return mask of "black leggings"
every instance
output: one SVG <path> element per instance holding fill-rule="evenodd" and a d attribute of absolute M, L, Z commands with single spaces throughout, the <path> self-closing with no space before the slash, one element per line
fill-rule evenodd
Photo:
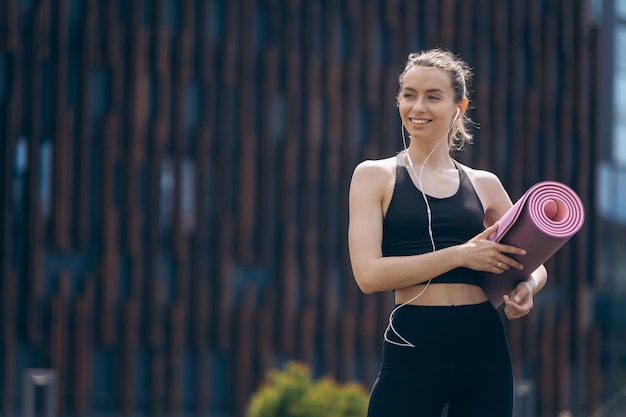
<path fill-rule="evenodd" d="M 498 313 L 489 302 L 472 305 L 454 306 L 403 306 L 394 313 L 393 326 L 399 334 L 416 347 L 403 347 L 384 341 L 382 362 L 377 379 L 372 389 L 367 417 L 440 417 L 445 404 L 449 404 L 447 417 L 511 417 L 513 412 L 513 379 L 510 354 L 502 321 Z M 403 342 L 389 330 L 386 335 L 391 341 Z"/>

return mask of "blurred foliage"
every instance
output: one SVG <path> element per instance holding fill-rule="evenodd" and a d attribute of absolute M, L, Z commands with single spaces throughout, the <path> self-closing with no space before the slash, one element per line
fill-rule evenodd
<path fill-rule="evenodd" d="M 340 385 L 330 378 L 322 378 L 317 381 L 313 380 L 310 369 L 306 365 L 296 362 L 289 362 L 280 370 L 273 370 L 269 372 L 266 380 L 256 393 L 252 396 L 248 406 L 247 417 L 362 417 L 366 415 L 369 395 L 363 386 L 357 383 L 351 383 Z"/>

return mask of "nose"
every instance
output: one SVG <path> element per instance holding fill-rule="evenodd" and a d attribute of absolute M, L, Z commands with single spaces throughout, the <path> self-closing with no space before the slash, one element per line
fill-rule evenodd
<path fill-rule="evenodd" d="M 419 97 L 415 99 L 412 108 L 412 110 L 419 113 L 425 110 L 425 103 L 423 99 Z"/>

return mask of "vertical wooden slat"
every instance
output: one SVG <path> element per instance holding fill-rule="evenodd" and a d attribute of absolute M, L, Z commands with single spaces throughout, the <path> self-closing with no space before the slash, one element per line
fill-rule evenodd
<path fill-rule="evenodd" d="M 127 138 L 124 148 L 123 162 L 124 182 L 124 231 L 123 236 L 125 245 L 131 256 L 140 256 L 142 249 L 141 241 L 143 229 L 143 220 L 141 202 L 141 171 L 145 157 L 144 151 L 147 127 L 147 117 L 148 83 L 146 71 L 148 64 L 149 49 L 147 42 L 147 30 L 141 27 L 140 23 L 139 9 L 131 13 L 132 42 L 130 42 L 128 59 L 130 68 L 127 82 L 130 88 L 125 91 L 129 105 L 125 115 L 125 126 L 127 134 Z M 131 286 L 138 290 L 142 285 L 134 280 Z"/>
<path fill-rule="evenodd" d="M 13 0 L 8 0 L 2 3 L 0 17 L 0 26 L 3 30 L 0 33 L 0 49 L 14 52 L 18 50 L 18 46 L 20 42 L 19 35 L 20 22 L 17 2 Z"/>
<path fill-rule="evenodd" d="M 119 217 L 117 208 L 113 203 L 115 199 L 115 177 L 117 157 L 117 135 L 118 127 L 117 118 L 112 114 L 108 114 L 105 120 L 104 125 L 102 159 L 102 199 L 104 203 L 102 209 L 102 246 L 100 271 L 101 293 L 101 302 L 99 319 L 100 329 L 100 339 L 106 346 L 114 343 L 116 337 L 117 309 L 117 299 L 119 288 L 119 225 Z"/>
<path fill-rule="evenodd" d="M 68 68 L 68 0 L 58 0 L 52 17 L 55 27 L 53 48 L 55 68 L 54 89 L 55 93 L 54 104 L 55 118 L 54 125 L 54 150 L 53 154 L 54 168 L 53 199 L 52 199 L 54 218 L 54 240 L 57 247 L 63 251 L 67 251 L 71 243 L 71 227 L 70 220 L 72 216 L 71 209 L 72 178 L 73 152 L 72 142 L 73 136 L 72 124 L 73 120 L 72 112 L 66 107 L 68 86 L 67 76 Z"/>
<path fill-rule="evenodd" d="M 454 50 L 454 36 L 455 32 L 459 26 L 466 26 L 456 24 L 457 18 L 457 0 L 444 0 L 440 2 L 440 27 L 438 31 L 440 38 L 440 45 L 451 50 Z"/>
<path fill-rule="evenodd" d="M 158 415 L 166 412 L 167 386 L 167 349 L 165 335 L 164 335 L 166 323 L 165 301 L 166 291 L 161 280 L 154 282 L 151 304 L 151 314 L 150 319 L 152 328 L 148 345 L 149 369 L 149 410 L 154 415 Z"/>
<path fill-rule="evenodd" d="M 593 103 L 588 97 L 593 97 L 593 49 L 589 49 L 592 44 L 592 32 L 588 30 L 576 30 L 576 61 L 580 64 L 576 75 L 575 84 L 579 86 L 576 92 L 577 96 L 574 111 L 575 112 L 573 129 L 578 139 L 579 146 L 575 151 L 578 162 L 575 169 L 576 178 L 571 184 L 578 192 L 581 198 L 585 203 L 594 201 L 596 193 L 596 184 L 595 162 L 597 155 L 589 121 L 592 115 Z M 587 329 L 590 312 L 587 290 L 587 283 L 590 276 L 594 276 L 595 263 L 594 251 L 588 249 L 597 247 L 597 241 L 592 231 L 597 228 L 597 218 L 593 204 L 586 204 L 586 222 L 572 243 L 572 270 L 581 272 L 571 274 L 577 278 L 571 284 L 575 293 L 574 302 L 570 307 L 573 322 L 572 331 L 572 354 L 575 363 L 585 363 Z M 590 5 L 586 2 L 579 2 L 577 15 L 575 28 L 588 28 L 590 19 Z M 583 382 L 579 379 L 576 392 L 584 392 Z"/>
<path fill-rule="evenodd" d="M 67 388 L 65 382 L 67 379 L 68 351 L 68 335 L 70 334 L 68 326 L 69 320 L 68 312 L 70 292 L 71 279 L 67 271 L 60 271 L 58 278 L 58 292 L 50 298 L 49 351 L 50 357 L 49 367 L 55 371 L 57 376 L 57 389 L 56 393 L 57 397 L 56 401 L 58 413 L 63 413 L 66 409 L 65 393 Z"/>
<path fill-rule="evenodd" d="M 258 241 L 260 262 L 267 264 L 272 264 L 276 255 L 274 249 L 276 245 L 278 224 L 282 223 L 277 218 L 276 214 L 278 206 L 277 202 L 279 170 L 276 169 L 278 162 L 278 148 L 276 144 L 284 133 L 284 128 L 277 117 L 282 110 L 280 105 L 285 103 L 281 99 L 279 82 L 280 76 L 280 42 L 278 30 L 280 22 L 280 12 L 276 6 L 266 11 L 268 26 L 274 29 L 267 35 L 266 46 L 262 55 L 260 89 L 257 107 L 260 115 L 259 126 L 260 131 L 258 152 L 260 152 L 259 171 L 264 173 L 261 177 L 259 187 L 259 196 L 263 196 L 262 204 L 258 205 L 259 236 Z"/>
<path fill-rule="evenodd" d="M 189 135 L 184 114 L 189 110 L 187 104 L 187 90 L 189 86 L 189 75 L 191 71 L 191 42 L 192 38 L 189 31 L 193 27 L 189 11 L 189 0 L 181 3 L 180 7 L 182 32 L 174 38 L 174 58 L 180 63 L 173 72 L 172 95 L 173 100 L 172 115 L 172 148 L 173 178 L 172 207 L 173 211 L 172 232 L 172 248 L 176 267 L 174 273 L 175 277 L 174 298 L 184 306 L 188 305 L 187 301 L 189 294 L 189 263 L 187 235 L 193 226 L 194 214 L 188 212 L 184 205 L 184 199 L 193 197 L 185 197 L 185 182 L 189 180 L 185 172 L 187 160 Z"/>
<path fill-rule="evenodd" d="M 326 187 L 327 191 L 325 197 L 327 203 L 322 214 L 324 221 L 323 236 L 331 236 L 339 227 L 337 213 L 329 208 L 339 206 L 341 200 L 339 180 L 341 173 L 342 156 L 341 152 L 342 130 L 344 109 L 340 106 L 342 94 L 342 79 L 343 69 L 338 45 L 340 41 L 341 32 L 340 21 L 340 9 L 338 2 L 326 6 L 325 22 L 327 22 L 325 34 L 326 39 L 325 50 L 326 73 L 324 91 L 327 98 L 327 128 Z M 333 239 L 328 239 L 322 250 L 324 262 L 320 267 L 320 298 L 319 302 L 320 314 L 319 332 L 321 345 L 322 371 L 327 374 L 333 374 L 336 368 L 337 360 L 337 321 L 333 318 L 337 310 L 337 291 L 336 274 L 338 267 L 336 256 L 338 249 L 338 243 Z"/>
<path fill-rule="evenodd" d="M 505 155 L 506 142 L 502 139 L 512 134 L 512 128 L 509 124 L 510 119 L 507 114 L 510 110 L 508 100 L 510 96 L 508 66 L 510 50 L 509 46 L 506 42 L 509 36 L 509 15 L 507 2 L 493 1 L 491 35 L 494 42 L 492 48 L 494 62 L 491 89 L 491 105 L 490 112 L 488 117 L 492 120 L 490 144 L 487 148 L 489 164 L 489 169 L 497 173 L 503 182 L 508 183 L 511 172 L 504 169 L 510 155 Z"/>
<path fill-rule="evenodd" d="M 340 312 L 340 337 L 339 368 L 336 374 L 337 378 L 340 382 L 346 382 L 353 378 L 355 374 L 355 363 L 354 353 L 356 349 L 356 339 L 358 327 L 356 317 L 356 312 L 352 310 Z"/>
<path fill-rule="evenodd" d="M 185 329 L 184 318 L 185 317 L 183 304 L 179 302 L 171 303 L 168 314 L 169 330 L 167 364 L 167 382 L 165 386 L 167 390 L 167 410 L 170 415 L 179 415 L 182 410 L 183 382 L 183 357 Z"/>
<path fill-rule="evenodd" d="M 37 95 L 42 86 L 42 81 L 32 69 L 29 77 L 30 91 L 30 112 L 32 119 L 32 123 L 28 132 L 28 168 L 26 194 L 27 201 L 26 232 L 27 237 L 26 262 L 27 267 L 28 293 L 26 301 L 26 321 L 28 340 L 32 343 L 42 343 L 41 315 L 42 301 L 44 290 L 43 264 L 45 253 L 43 246 L 44 242 L 44 227 L 43 208 L 40 191 L 42 187 L 42 135 L 41 112 L 42 104 Z M 31 53 L 32 61 L 38 65 L 49 56 L 48 34 L 50 24 L 49 5 L 48 1 L 44 0 L 38 6 L 33 16 L 33 40 Z"/>
<path fill-rule="evenodd" d="M 453 6 L 456 10 L 457 21 L 462 23 L 456 25 L 453 33 L 455 45 L 452 50 L 462 52 L 462 58 L 469 62 L 474 62 L 473 69 L 478 63 L 476 51 L 482 47 L 478 41 L 477 25 L 478 15 L 482 14 L 477 4 L 478 0 L 471 1 L 459 1 Z M 470 94 L 473 96 L 474 92 Z M 471 150 L 474 150 L 472 146 Z"/>
<path fill-rule="evenodd" d="M 19 62 L 23 49 L 19 49 L 20 39 L 17 35 L 20 25 L 16 6 L 12 1 L 3 2 L 0 20 L 0 25 L 4 30 L 0 31 L 0 49 L 5 51 L 6 60 L 12 62 L 11 77 L 16 86 L 6 102 L 0 102 L 0 267 L 0 368 L 0 373 L 3 377 L 0 381 L 0 401 L 2 405 L 0 409 L 4 415 L 11 415 L 14 403 L 14 392 L 16 380 L 16 349 L 17 293 L 16 272 L 12 265 L 12 261 L 15 251 L 12 232 L 14 223 L 13 203 L 14 199 L 13 173 L 15 168 L 16 146 L 18 135 L 18 122 L 21 118 L 21 89 L 19 85 L 22 79 Z"/>
<path fill-rule="evenodd" d="M 95 130 L 92 126 L 92 116 L 93 108 L 91 99 L 94 92 L 91 88 L 92 74 L 94 67 L 96 43 L 96 33 L 97 7 L 96 0 L 85 1 L 85 17 L 82 23 L 81 31 L 83 35 L 81 42 L 81 56 L 79 78 L 80 91 L 75 121 L 77 122 L 77 143 L 76 196 L 76 240 L 78 247 L 87 249 L 91 235 L 91 211 L 93 207 L 91 201 L 91 188 L 94 145 L 93 137 Z"/>
<path fill-rule="evenodd" d="M 195 306 L 192 313 L 192 344 L 194 357 L 198 364 L 193 370 L 194 392 L 194 403 L 196 411 L 200 414 L 207 413 L 210 405 L 210 399 L 209 392 L 211 387 L 209 374 L 210 368 L 209 338 L 208 340 L 210 317 L 210 311 L 207 301 L 212 298 L 206 278 L 206 274 L 199 274 L 200 269 L 196 269 L 196 278 L 192 295 L 192 301 Z"/>
<path fill-rule="evenodd" d="M 541 341 L 538 352 L 539 356 L 539 393 L 538 397 L 540 410 L 539 417 L 545 417 L 556 415 L 555 408 L 554 396 L 555 390 L 555 333 L 555 326 L 554 324 L 555 308 L 551 305 L 544 308 L 541 327 Z"/>
<path fill-rule="evenodd" d="M 528 135 L 528 130 L 525 121 L 525 99 L 526 79 L 524 71 L 525 50 L 521 48 L 511 48 L 506 65 L 503 69 L 510 75 L 507 81 L 509 98 L 508 99 L 508 110 L 502 115 L 510 120 L 507 132 L 510 136 L 510 144 L 509 151 L 504 155 L 508 163 L 508 183 L 511 190 L 523 190 L 529 185 L 524 182 L 527 176 L 525 167 L 533 160 L 526 152 L 528 144 L 536 140 Z M 520 2 L 513 2 L 507 11 L 503 11 L 510 33 L 510 38 L 509 42 L 513 45 L 523 44 L 524 36 L 524 30 L 526 26 L 526 9 Z M 508 42 L 504 48 L 509 48 Z M 511 116 L 507 115 L 510 111 Z"/>
<path fill-rule="evenodd" d="M 185 319 L 189 296 L 189 276 L 190 272 L 187 235 L 191 225 L 193 214 L 186 213 L 186 209 L 183 205 L 184 199 L 184 183 L 187 179 L 184 172 L 188 149 L 187 145 L 189 138 L 185 115 L 190 110 L 187 104 L 187 96 L 192 63 L 191 44 L 194 27 L 192 1 L 183 1 L 176 5 L 180 28 L 173 40 L 172 56 L 179 63 L 171 70 L 172 86 L 172 101 L 171 116 L 173 181 L 172 203 L 173 215 L 171 233 L 172 239 L 171 244 L 174 263 L 172 277 L 174 281 L 172 298 L 173 302 L 168 306 L 168 319 L 169 331 L 166 382 L 167 396 L 166 410 L 171 414 L 181 413 L 183 389 L 183 350 L 185 346 L 186 330 Z M 161 18 L 168 18 L 165 12 Z"/>
<path fill-rule="evenodd" d="M 93 376 L 91 371 L 93 358 L 93 323 L 95 291 L 95 282 L 89 275 L 83 278 L 84 283 L 83 292 L 74 302 L 73 311 L 74 330 L 73 353 L 73 401 L 72 408 L 75 413 L 80 416 L 88 415 L 90 409 L 91 399 L 91 389 L 93 385 Z"/>
<path fill-rule="evenodd" d="M 0 384 L 2 388 L 1 394 L 2 406 L 2 412 L 6 415 L 11 415 L 13 408 L 14 388 L 17 381 L 16 374 L 16 300 L 17 292 L 15 271 L 4 268 L 2 278 L 2 306 L 0 315 L 2 330 L 0 343 L 2 355 L 1 361 L 3 378 Z"/>
<path fill-rule="evenodd" d="M 153 30 L 153 42 L 156 47 L 154 61 L 154 76 L 158 94 L 154 123 L 151 127 L 152 139 L 148 144 L 149 154 L 148 160 L 149 184 L 148 196 L 149 208 L 147 215 L 147 231 L 146 254 L 148 261 L 146 268 L 146 287 L 147 291 L 146 310 L 147 327 L 146 332 L 149 362 L 149 409 L 152 414 L 161 414 L 165 412 L 166 384 L 165 331 L 165 298 L 164 277 L 162 272 L 163 252 L 163 221 L 168 222 L 164 217 L 164 202 L 162 185 L 164 180 L 165 158 L 171 125 L 170 110 L 172 95 L 171 91 L 170 66 L 172 51 L 171 35 L 164 27 L 163 4 L 160 2 L 155 5 L 155 21 L 160 24 Z"/>
<path fill-rule="evenodd" d="M 338 367 L 338 356 L 339 345 L 338 341 L 339 329 L 339 323 L 337 319 L 340 313 L 338 295 L 335 287 L 327 284 L 324 288 L 324 295 L 322 311 L 323 316 L 321 320 L 322 332 L 321 330 L 322 342 L 321 352 L 322 362 L 322 373 L 330 375 L 336 375 Z"/>
<path fill-rule="evenodd" d="M 261 297 L 258 306 L 256 318 L 256 336 L 255 341 L 257 361 L 257 368 L 258 370 L 255 381 L 256 387 L 260 384 L 268 371 L 274 366 L 273 362 L 274 356 L 274 343 L 273 336 L 276 332 L 276 328 L 280 325 L 280 322 L 274 318 L 274 306 L 277 300 L 276 293 L 273 289 L 266 288 Z"/>
<path fill-rule="evenodd" d="M 359 129 L 362 118 L 361 95 L 362 90 L 360 87 L 362 82 L 361 75 L 363 48 L 362 43 L 356 43 L 346 56 L 342 83 L 344 104 L 354 110 L 344 114 L 344 120 L 342 132 L 343 138 L 340 150 L 341 154 L 340 177 L 349 178 L 358 160 L 356 156 L 357 145 L 363 138 L 364 133 Z M 361 36 L 364 29 L 360 11 L 361 0 L 353 0 L 353 11 L 348 15 L 349 19 L 350 36 L 357 38 Z M 343 291 L 340 310 L 353 315 L 357 307 L 357 293 L 353 291 Z M 347 261 L 347 257 L 343 257 L 345 261 L 338 265 L 341 278 L 340 283 L 342 288 L 354 284 L 351 269 Z M 341 196 L 348 196 L 349 186 L 347 182 L 341 182 L 339 190 Z M 338 226 L 343 231 L 348 230 L 345 215 L 340 218 Z M 338 251 L 346 251 L 345 239 L 340 239 L 342 244 L 338 245 Z"/>
<path fill-rule="evenodd" d="M 195 135 L 195 182 L 194 186 L 196 223 L 191 250 L 191 321 L 190 332 L 192 349 L 196 364 L 192 372 L 194 384 L 194 409 L 199 414 L 209 414 L 211 402 L 210 353 L 212 319 L 213 287 L 209 280 L 212 266 L 215 262 L 212 245 L 215 229 L 212 210 L 215 193 L 213 155 L 215 116 L 215 98 L 212 93 L 216 80 L 213 68 L 214 44 L 208 40 L 198 28 L 202 28 L 206 23 L 203 18 L 207 12 L 209 5 L 205 3 L 197 8 L 195 15 L 196 21 L 195 40 L 197 52 L 199 89 L 202 96 L 198 112 L 200 119 Z"/>
<path fill-rule="evenodd" d="M 312 306 L 307 307 L 302 307 L 298 318 L 299 322 L 297 335 L 298 339 L 298 356 L 302 362 L 311 364 L 314 363 L 315 357 L 315 351 L 317 331 L 316 325 L 317 323 L 317 310 Z"/>
<path fill-rule="evenodd" d="M 569 310 L 569 306 L 565 306 L 559 313 L 560 317 L 557 318 L 555 348 L 556 369 L 555 392 L 555 400 L 557 412 L 570 409 L 571 401 L 570 397 L 571 387 L 570 363 L 572 359 L 570 346 L 571 320 L 571 316 Z"/>
<path fill-rule="evenodd" d="M 529 65 L 533 62 L 540 62 L 542 46 L 541 6 L 539 1 L 533 0 L 528 5 L 526 12 L 526 41 L 528 45 L 528 52 L 525 59 L 525 66 L 526 90 L 524 106 L 525 114 L 524 123 L 527 140 L 524 140 L 525 144 L 524 152 L 529 163 L 541 155 L 542 142 L 546 140 L 541 129 L 541 107 L 543 91 L 541 89 L 541 65 Z M 543 179 L 543 164 L 539 164 L 537 168 L 532 170 L 524 169 L 522 184 L 526 186 Z"/>
<path fill-rule="evenodd" d="M 219 98 L 218 112 L 217 117 L 219 121 L 217 133 L 219 139 L 219 147 L 217 151 L 217 170 L 222 178 L 236 178 L 237 140 L 240 134 L 238 123 L 242 115 L 237 112 L 236 87 L 239 81 L 240 73 L 236 56 L 240 40 L 238 27 L 240 11 L 238 2 L 230 2 L 225 6 L 223 28 L 226 39 L 222 49 L 222 54 L 219 59 L 220 64 L 219 71 L 222 77 L 218 92 Z M 217 193 L 220 197 L 217 206 L 217 216 L 218 228 L 217 232 L 216 307 L 216 316 L 217 330 L 216 341 L 219 349 L 224 351 L 230 348 L 232 341 L 231 328 L 234 309 L 233 302 L 233 282 L 234 269 L 236 261 L 235 244 L 236 228 L 235 189 L 228 181 L 218 181 Z"/>
<path fill-rule="evenodd" d="M 136 412 L 137 382 L 137 354 L 139 339 L 139 314 L 137 301 L 131 299 L 123 302 L 121 310 L 122 324 L 120 331 L 120 353 L 121 359 L 119 363 L 119 389 L 120 409 L 126 415 L 132 415 Z"/>
<path fill-rule="evenodd" d="M 557 39 L 556 29 L 557 25 L 557 21 L 554 10 L 546 10 L 543 14 L 542 26 L 543 34 L 542 40 L 543 44 L 543 51 L 541 59 L 542 76 L 541 80 L 542 104 L 541 112 L 542 118 L 542 122 L 541 129 L 543 133 L 543 140 L 540 154 L 543 161 L 542 165 L 544 169 L 544 179 L 553 180 L 557 178 L 556 169 L 556 165 L 549 162 L 557 160 L 558 150 L 558 130 L 556 126 L 556 111 L 559 105 L 554 87 L 557 81 L 558 74 L 556 73 Z M 549 4 L 545 6 L 549 8 Z"/>
<path fill-rule="evenodd" d="M 322 9 L 316 4 L 309 3 L 305 7 L 306 20 L 305 31 L 305 47 L 309 52 L 303 66 L 305 74 L 303 86 L 307 99 L 305 105 L 307 109 L 304 119 L 304 127 L 303 138 L 305 143 L 304 156 L 304 168 L 301 212 L 303 235 L 302 239 L 303 243 L 302 264 L 304 268 L 303 299 L 304 304 L 300 308 L 300 347 L 301 357 L 306 361 L 313 361 L 316 325 L 321 270 L 324 266 L 321 256 L 320 226 L 321 176 L 322 124 L 322 99 L 320 94 L 322 90 L 321 53 Z"/>
<path fill-rule="evenodd" d="M 439 15 L 439 11 L 440 1 L 436 0 L 427 0 L 423 2 L 423 4 L 424 30 L 421 32 L 424 40 L 424 44 L 421 49 L 433 48 L 439 46 L 441 42 L 438 23 L 438 19 L 434 17 Z M 427 18 L 427 16 L 432 16 L 433 18 Z"/>
<path fill-rule="evenodd" d="M 280 217 L 285 220 L 281 240 L 281 247 L 280 286 L 282 293 L 279 314 L 282 318 L 283 324 L 280 329 L 280 350 L 292 353 L 295 347 L 296 331 L 296 318 L 297 310 L 296 301 L 299 284 L 300 269 L 298 263 L 298 243 L 301 237 L 300 219 L 298 213 L 298 206 L 301 202 L 299 185 L 301 180 L 300 162 L 302 157 L 301 152 L 300 128 L 303 124 L 300 90 L 303 65 L 299 51 L 301 45 L 297 42 L 300 38 L 301 21 L 299 0 L 292 0 L 287 8 L 284 23 L 285 36 L 284 57 L 286 68 L 285 88 L 287 121 L 282 158 L 280 208 Z"/>
<path fill-rule="evenodd" d="M 598 325 L 593 325 L 589 330 L 587 336 L 587 349 L 588 355 L 584 364 L 587 381 L 585 396 L 588 411 L 592 412 L 596 410 L 600 407 L 602 399 L 602 387 L 601 360 L 601 332 Z"/>
<path fill-rule="evenodd" d="M 363 302 L 359 317 L 356 319 L 360 322 L 358 333 L 360 337 L 357 344 L 360 346 L 361 362 L 360 366 L 362 370 L 360 380 L 368 386 L 371 386 L 375 380 L 378 370 L 378 364 L 380 352 L 377 348 L 382 337 L 383 330 L 377 326 L 379 322 L 376 318 L 378 312 L 376 308 L 376 299 L 373 297 L 367 297 Z"/>
<path fill-rule="evenodd" d="M 163 252 L 163 223 L 165 214 L 164 199 L 162 186 L 165 179 L 165 168 L 164 164 L 169 135 L 170 123 L 169 111 L 171 103 L 171 86 L 169 70 L 169 64 L 171 57 L 172 43 L 168 32 L 160 28 L 154 31 L 154 42 L 156 46 L 154 75 L 159 94 L 155 111 L 155 119 L 150 131 L 151 140 L 146 143 L 149 155 L 147 163 L 148 179 L 146 226 L 146 280 L 145 284 L 147 295 L 146 306 L 147 332 L 148 346 L 152 349 L 159 349 L 164 340 L 164 331 L 161 327 L 162 323 L 162 297 L 161 293 L 163 276 L 162 270 Z M 158 393 L 151 393 L 158 398 Z M 156 360 L 155 367 L 160 363 Z"/>
<path fill-rule="evenodd" d="M 149 406 L 150 412 L 154 415 L 163 415 L 166 411 L 166 379 L 165 372 L 167 364 L 166 363 L 166 354 L 161 348 L 151 352 L 150 359 L 150 401 Z"/>
<path fill-rule="evenodd" d="M 476 31 L 476 43 L 485 46 L 476 48 L 474 69 L 475 73 L 473 85 L 474 87 L 473 99 L 475 103 L 475 110 L 471 111 L 470 115 L 476 123 L 480 123 L 480 130 L 474 130 L 475 145 L 471 146 L 475 150 L 474 167 L 481 169 L 488 169 L 494 172 L 496 167 L 491 166 L 491 148 L 487 145 L 493 140 L 499 140 L 500 138 L 493 128 L 491 123 L 484 123 L 481 121 L 491 120 L 492 116 L 491 110 L 494 106 L 491 91 L 494 89 L 490 86 L 492 79 L 490 72 L 492 68 L 492 48 L 488 47 L 488 34 L 492 31 L 491 27 L 494 23 L 487 13 L 477 13 L 476 18 L 476 26 L 485 30 Z M 476 6 L 478 10 L 491 10 L 491 4 L 489 0 L 476 0 Z"/>
<path fill-rule="evenodd" d="M 209 360 L 210 332 L 213 323 L 211 305 L 213 298 L 212 286 L 209 282 L 210 268 L 213 260 L 208 258 L 211 254 L 210 242 L 214 225 L 210 222 L 209 211 L 211 199 L 210 151 L 210 141 L 211 135 L 209 126 L 203 124 L 196 136 L 196 161 L 195 172 L 196 178 L 195 193 L 196 197 L 195 206 L 198 224 L 194 234 L 191 258 L 191 272 L 190 317 L 191 323 L 190 330 L 191 346 L 199 365 L 193 370 L 195 383 L 194 396 L 197 413 L 208 413 L 210 383 L 208 375 Z"/>
<path fill-rule="evenodd" d="M 234 412 L 240 415 L 244 415 L 248 399 L 251 395 L 255 380 L 253 367 L 255 359 L 254 342 L 256 337 L 254 329 L 255 319 L 255 311 L 257 308 L 255 288 L 251 285 L 246 285 L 242 290 L 241 297 L 237 313 L 236 349 L 234 354 L 233 385 Z"/>
<path fill-rule="evenodd" d="M 240 69 L 240 81 L 238 114 L 244 115 L 239 122 L 241 140 L 238 161 L 239 170 L 238 193 L 238 228 L 237 255 L 241 262 L 248 264 L 254 263 L 256 248 L 258 200 L 259 201 L 257 180 L 258 176 L 258 141 L 256 131 L 257 120 L 255 116 L 259 110 L 255 107 L 257 59 L 241 60 Z M 240 52 L 245 56 L 254 56 L 257 39 L 257 29 L 254 18 L 255 0 L 245 0 L 241 3 L 239 24 Z"/>

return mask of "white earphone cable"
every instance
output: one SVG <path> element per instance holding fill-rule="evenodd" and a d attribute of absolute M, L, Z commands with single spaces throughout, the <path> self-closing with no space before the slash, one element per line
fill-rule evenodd
<path fill-rule="evenodd" d="M 418 182 L 419 188 L 427 208 L 428 230 L 433 253 L 436 249 L 432 228 L 432 215 L 431 210 L 426 193 L 422 184 L 422 179 L 423 171 L 427 161 L 440 144 L 447 139 L 450 132 L 459 114 L 459 109 L 457 109 L 457 113 L 448 130 L 444 136 L 430 152 L 424 160 L 421 167 L 419 177 L 416 172 L 408 150 L 405 137 L 404 126 L 401 125 L 402 136 L 404 149 L 403 155 L 407 157 L 408 164 L 414 176 Z M 425 287 L 419 293 L 409 300 L 395 307 L 390 314 L 389 319 L 389 323 L 384 333 L 384 341 L 398 346 L 415 348 L 415 345 L 404 338 L 393 326 L 393 317 L 396 311 L 417 299 L 427 290 L 433 278 L 430 278 L 426 283 Z M 386 336 L 390 329 L 402 342 L 398 342 L 391 340 Z"/>

